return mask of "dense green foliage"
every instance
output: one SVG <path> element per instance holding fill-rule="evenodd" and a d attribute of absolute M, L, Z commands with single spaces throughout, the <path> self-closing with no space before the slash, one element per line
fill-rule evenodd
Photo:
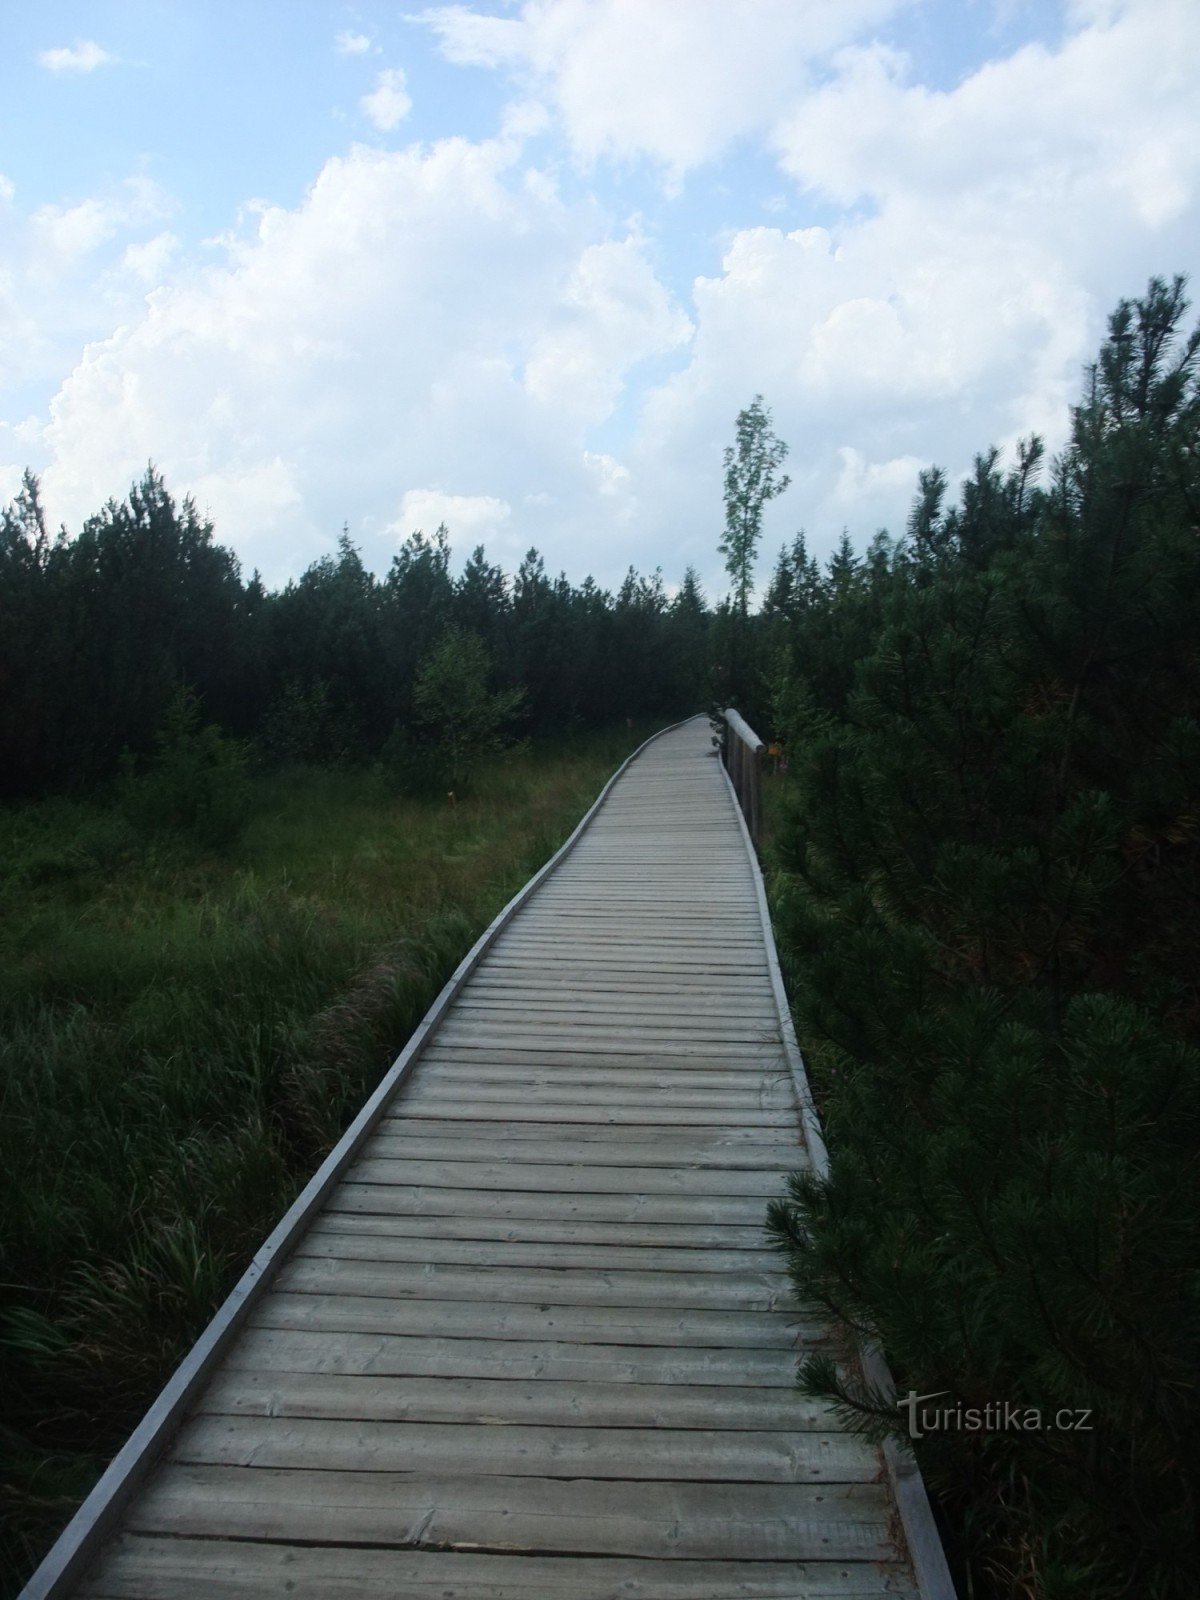
<path fill-rule="evenodd" d="M 137 762 L 155 756 L 169 707 L 182 690 L 195 699 L 197 719 L 235 741 L 251 740 L 268 760 L 358 765 L 424 744 L 446 756 L 445 730 L 433 727 L 431 709 L 463 715 L 481 738 L 478 755 L 495 739 L 491 721 L 535 737 L 609 726 L 616 720 L 686 714 L 705 702 L 709 613 L 692 574 L 671 601 L 658 574 L 645 579 L 631 570 L 615 595 L 547 575 L 539 555 L 531 550 L 511 580 L 477 548 L 455 578 L 445 529 L 408 538 L 382 580 L 367 570 L 345 533 L 336 549 L 278 592 L 268 594 L 255 574 L 248 582 L 189 500 L 177 506 L 153 467 L 122 504 L 109 503 L 76 537 L 47 535 L 36 479 L 27 473 L 22 493 L 0 519 L 0 796 L 20 797 L 85 787 L 113 775 L 126 752 Z M 474 698 L 430 689 L 449 644 L 469 652 Z M 461 729 L 451 765 L 463 778 L 473 758 Z"/>
<path fill-rule="evenodd" d="M 950 510 L 941 473 L 926 473 L 905 540 L 878 539 L 861 563 L 847 546 L 822 577 L 798 544 L 781 558 L 760 632 L 774 675 L 774 713 L 791 755 L 786 813 L 775 827 L 774 910 L 833 1158 L 828 1182 L 801 1175 L 771 1217 L 801 1294 L 883 1341 L 901 1387 L 973 1408 L 997 1402 L 1088 1412 L 1087 1431 L 930 1430 L 920 1459 L 957 1521 L 968 1571 L 992 1593 L 1047 1597 L 1192 1596 L 1200 1557 L 1200 1409 L 1195 1378 L 1200 1352 L 1200 969 L 1195 958 L 1200 892 L 1200 335 L 1183 336 L 1183 283 L 1153 282 L 1144 300 L 1119 306 L 1060 459 L 1039 488 L 1040 441 L 1028 441 L 1007 474 L 985 453 Z M 813 1391 L 833 1394 L 867 1428 L 902 1431 L 907 1417 L 820 1359 L 802 1374 Z"/>
<path fill-rule="evenodd" d="M 569 831 L 618 761 L 650 730 L 646 726 L 546 745 L 481 765 L 465 798 L 399 798 L 383 769 L 349 772 L 294 768 L 244 781 L 249 822 L 239 840 L 218 852 L 198 841 L 187 816 L 145 832 L 125 803 L 57 798 L 0 811 L 0 1506 L 0 1595 L 13 1593 L 199 1333 L 229 1288 L 405 1041 L 472 940 Z M 188 703 L 176 705 L 165 763 L 142 779 L 153 801 L 167 800 L 217 736 L 197 729 Z"/>

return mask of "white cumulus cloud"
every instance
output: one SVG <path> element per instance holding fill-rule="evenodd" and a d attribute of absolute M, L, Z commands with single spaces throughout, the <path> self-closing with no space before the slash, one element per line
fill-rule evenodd
<path fill-rule="evenodd" d="M 173 232 L 162 231 L 150 238 L 127 246 L 121 257 L 121 269 L 146 287 L 154 287 L 162 282 L 173 260 L 178 256 L 180 249 L 180 240 Z"/>
<path fill-rule="evenodd" d="M 692 336 L 692 325 L 657 278 L 636 236 L 620 241 L 608 241 L 590 246 L 581 256 L 561 296 L 550 328 L 538 338 L 525 365 L 524 379 L 526 392 L 548 407 L 570 412 L 586 421 L 599 421 L 611 412 L 619 399 L 625 374 L 638 360 L 685 345 Z"/>
<path fill-rule="evenodd" d="M 55 74 L 87 74 L 103 65 L 110 64 L 116 59 L 93 40 L 78 40 L 72 46 L 49 48 L 39 53 L 38 60 L 42 67 Z"/>
<path fill-rule="evenodd" d="M 412 107 L 412 101 L 406 90 L 406 76 L 401 68 L 381 70 L 376 79 L 375 87 L 360 100 L 360 107 L 371 123 L 381 132 L 393 131 L 409 113 Z"/>
<path fill-rule="evenodd" d="M 348 30 L 338 33 L 335 38 L 334 47 L 336 52 L 345 55 L 357 55 L 366 54 L 371 49 L 371 41 L 368 35 Z"/>
<path fill-rule="evenodd" d="M 159 184 L 139 174 L 102 193 L 73 202 L 44 204 L 34 211 L 25 230 L 29 272 L 35 278 L 51 280 L 69 270 L 119 236 L 169 216 L 176 207 L 172 198 Z"/>
<path fill-rule="evenodd" d="M 298 208 L 261 206 L 241 234 L 226 239 L 223 263 L 201 269 L 168 254 L 168 240 L 157 236 L 125 262 L 131 273 L 169 264 L 170 274 L 106 337 L 92 339 L 54 398 L 43 433 L 44 490 L 52 519 L 78 523 L 155 460 L 175 493 L 193 492 L 246 562 L 278 582 L 329 548 L 344 519 L 374 565 L 385 566 L 398 536 L 447 521 L 457 550 L 485 538 L 506 562 L 538 543 L 554 565 L 607 567 L 615 485 L 623 485 L 622 462 L 586 460 L 588 426 L 617 404 L 628 370 L 689 333 L 690 325 L 655 278 L 640 240 L 606 237 L 609 221 L 592 203 L 564 204 L 547 174 L 530 174 L 517 136 L 475 142 L 457 138 L 390 152 L 362 146 L 328 162 Z M 633 558 L 635 532 L 620 526 L 611 563 L 619 571 Z M 535 393 L 526 380 L 536 358 L 550 389 Z M 564 338 L 577 376 L 563 371 Z"/>
<path fill-rule="evenodd" d="M 740 136 L 767 128 L 803 82 L 810 63 L 911 4 L 909 0 L 712 0 L 525 0 L 515 17 L 496 17 L 459 4 L 429 8 L 418 16 L 437 36 L 443 55 L 456 64 L 502 69 L 529 83 L 557 109 L 572 150 L 582 159 L 648 157 L 663 167 L 672 181 L 723 151 Z"/>
<path fill-rule="evenodd" d="M 511 518 L 511 507 L 507 501 L 491 495 L 460 495 L 429 488 L 408 490 L 403 495 L 398 516 L 385 530 L 401 541 L 417 530 L 431 535 L 441 523 L 446 525 L 459 548 L 485 541 L 494 537 Z"/>

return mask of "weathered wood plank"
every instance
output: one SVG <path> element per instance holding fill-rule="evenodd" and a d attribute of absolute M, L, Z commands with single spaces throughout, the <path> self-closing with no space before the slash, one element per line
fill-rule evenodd
<path fill-rule="evenodd" d="M 795 1103 L 788 1086 L 777 1087 L 769 1080 L 753 1080 L 743 1089 L 721 1089 L 630 1083 L 571 1086 L 553 1077 L 531 1073 L 526 1081 L 529 1094 L 550 1091 L 559 1107 L 609 1106 L 616 1110 L 643 1107 L 672 1115 L 677 1110 L 710 1110 L 720 1113 L 731 1112 L 776 1111 L 788 1117 Z M 464 1096 L 469 1096 L 472 1106 L 500 1103 L 521 1107 L 520 1089 L 510 1084 L 480 1082 L 468 1090 L 461 1084 L 439 1084 L 435 1077 L 415 1083 L 404 1096 L 403 1105 L 409 1108 L 462 1104 Z"/>
<path fill-rule="evenodd" d="M 599 1244 L 568 1240 L 465 1239 L 411 1234 L 404 1219 L 329 1213 L 296 1249 L 311 1255 L 356 1255 L 381 1261 L 418 1262 L 435 1265 L 508 1266 L 653 1271 L 684 1271 L 709 1274 L 766 1273 L 783 1271 L 780 1253 L 767 1249 L 714 1250 L 646 1246 L 615 1242 Z"/>
<path fill-rule="evenodd" d="M 621 1085 L 636 1085 L 642 1076 L 651 1087 L 675 1087 L 687 1081 L 686 1073 L 701 1075 L 696 1087 L 719 1088 L 721 1076 L 732 1078 L 728 1087 L 740 1088 L 757 1081 L 773 1083 L 792 1093 L 792 1081 L 780 1072 L 777 1061 L 734 1049 L 718 1054 L 696 1052 L 681 1059 L 678 1053 L 630 1055 L 598 1047 L 590 1049 L 552 1045 L 512 1048 L 485 1042 L 463 1041 L 436 1046 L 427 1058 L 431 1064 L 493 1068 L 512 1067 L 529 1074 L 536 1071 L 569 1081 L 572 1070 L 591 1079 L 597 1074 L 619 1074 Z M 433 1071 L 417 1076 L 411 1088 L 424 1087 L 451 1075 Z"/>
<path fill-rule="evenodd" d="M 804 1559 L 818 1549 L 828 1561 L 886 1559 L 891 1553 L 887 1534 L 888 1502 L 880 1487 L 870 1484 L 769 1484 L 638 1483 L 510 1477 L 414 1478 L 404 1473 L 243 1468 L 166 1463 L 130 1512 L 130 1531 L 223 1537 L 480 1550 L 638 1555 L 670 1558 L 764 1560 Z"/>
<path fill-rule="evenodd" d="M 759 1238 L 763 1237 L 764 1205 L 757 1197 L 685 1197 L 665 1195 L 532 1192 L 407 1185 L 399 1183 L 366 1184 L 349 1179 L 340 1186 L 327 1209 L 390 1212 L 420 1216 L 448 1216 L 618 1223 L 732 1224 L 754 1230 Z"/>
<path fill-rule="evenodd" d="M 766 1237 L 761 1218 L 749 1224 L 664 1221 L 620 1219 L 587 1220 L 547 1215 L 520 1217 L 464 1212 L 419 1215 L 397 1207 L 383 1210 L 378 1189 L 348 1186 L 336 1205 L 331 1203 L 323 1218 L 332 1227 L 370 1222 L 395 1233 L 431 1239 L 508 1240 L 573 1244 L 589 1247 L 667 1247 L 683 1251 L 758 1250 Z"/>
<path fill-rule="evenodd" d="M 731 1144 L 673 1138 L 666 1134 L 659 1140 L 644 1142 L 569 1139 L 555 1134 L 536 1141 L 526 1137 L 513 1140 L 512 1158 L 522 1163 L 569 1163 L 613 1165 L 630 1168 L 671 1167 L 691 1172 L 730 1169 L 767 1171 L 777 1176 L 807 1163 L 804 1153 L 797 1144 Z M 366 1150 L 369 1156 L 408 1160 L 486 1162 L 496 1156 L 496 1139 L 485 1137 L 432 1136 L 401 1118 L 390 1118 L 386 1129 L 374 1136 Z"/>
<path fill-rule="evenodd" d="M 738 1272 L 704 1272 L 692 1267 L 671 1269 L 527 1266 L 511 1263 L 484 1266 L 426 1261 L 415 1264 L 377 1249 L 378 1240 L 341 1235 L 305 1238 L 293 1256 L 287 1281 L 292 1289 L 331 1294 L 370 1294 L 399 1299 L 471 1299 L 478 1293 L 502 1302 L 636 1307 L 770 1311 L 793 1302 L 788 1282 L 777 1263 L 767 1268 L 747 1267 Z"/>
<path fill-rule="evenodd" d="M 389 1126 L 428 1118 L 432 1120 L 511 1121 L 521 1114 L 523 1091 L 531 1097 L 554 1097 L 551 1103 L 544 1102 L 547 1116 L 529 1118 L 550 1128 L 566 1121 L 633 1125 L 660 1122 L 665 1115 L 680 1127 L 710 1128 L 759 1126 L 776 1129 L 772 1143 L 789 1127 L 790 1107 L 772 1094 L 759 1094 L 755 1085 L 740 1093 L 713 1091 L 688 1088 L 672 1091 L 639 1085 L 619 1094 L 612 1085 L 565 1085 L 532 1073 L 525 1083 L 464 1081 L 440 1085 L 437 1092 L 431 1089 L 405 1102 L 403 1114 L 389 1120 Z"/>
<path fill-rule="evenodd" d="M 727 1015 L 739 1021 L 743 1016 L 759 1017 L 768 1015 L 765 996 L 740 996 L 731 992 L 713 992 L 706 987 L 683 996 L 675 986 L 633 992 L 622 983 L 609 988 L 557 985 L 532 979 L 522 984 L 514 978 L 507 983 L 491 982 L 474 987 L 468 1004 L 471 1010 L 519 1011 L 528 1008 L 594 1015 L 617 1014 L 678 1018 L 684 1008 L 706 1018 Z"/>
<path fill-rule="evenodd" d="M 794 1136 L 757 1127 L 681 1126 L 675 1122 L 652 1121 L 636 1124 L 565 1122 L 549 1125 L 527 1119 L 502 1122 L 409 1117 L 401 1110 L 380 1121 L 380 1135 L 464 1139 L 485 1139 L 498 1142 L 503 1148 L 522 1143 L 541 1145 L 557 1141 L 584 1141 L 589 1145 L 613 1143 L 646 1143 L 661 1149 L 666 1143 L 676 1142 L 684 1155 L 693 1150 L 759 1149 L 772 1147 L 791 1152 L 790 1157 L 804 1164 L 807 1152 Z"/>
<path fill-rule="evenodd" d="M 652 1067 L 628 1065 L 627 1058 L 597 1059 L 595 1055 L 552 1052 L 550 1061 L 542 1052 L 508 1052 L 508 1058 L 496 1060 L 492 1052 L 465 1048 L 441 1051 L 435 1056 L 438 1084 L 507 1083 L 530 1087 L 544 1082 L 549 1088 L 560 1084 L 599 1085 L 621 1089 L 640 1086 L 654 1090 L 688 1088 L 756 1091 L 760 1084 L 790 1086 L 790 1080 L 782 1079 L 773 1065 L 758 1063 L 695 1064 L 691 1058 L 684 1063 L 656 1058 Z M 398 1100 L 390 1119 L 396 1120 L 403 1102 Z"/>
<path fill-rule="evenodd" d="M 794 1305 L 787 1278 L 776 1268 L 765 1271 L 748 1270 L 739 1274 L 684 1271 L 657 1272 L 638 1269 L 526 1268 L 515 1266 L 473 1267 L 425 1262 L 417 1265 L 355 1252 L 348 1243 L 339 1251 L 321 1248 L 305 1240 L 281 1275 L 281 1287 L 296 1292 L 337 1296 L 369 1296 L 400 1301 L 472 1301 L 481 1296 L 491 1303 L 615 1308 L 623 1315 L 645 1307 L 655 1312 L 702 1309 L 759 1315 Z"/>
<path fill-rule="evenodd" d="M 628 1036 L 657 1047 L 658 1043 L 679 1041 L 711 1049 L 713 1044 L 723 1048 L 741 1041 L 777 1043 L 779 1025 L 762 1010 L 746 1010 L 740 1014 L 699 1014 L 691 1024 L 667 1014 L 662 1008 L 643 1010 L 628 1005 L 599 1007 L 576 1003 L 556 1005 L 530 999 L 527 1003 L 513 1001 L 503 1006 L 464 1004 L 456 1009 L 458 1026 L 465 1024 L 484 1035 L 534 1029 L 553 1038 L 564 1029 L 570 1037 L 590 1040 L 594 1034 L 607 1047 Z"/>
<path fill-rule="evenodd" d="M 320 1278 L 300 1264 L 286 1268 L 278 1288 L 255 1314 L 254 1326 L 447 1338 L 549 1340 L 561 1343 L 623 1343 L 633 1345 L 689 1345 L 722 1348 L 790 1349 L 797 1337 L 814 1344 L 822 1333 L 822 1320 L 797 1313 L 778 1316 L 768 1312 L 673 1308 L 567 1305 L 552 1302 L 483 1304 L 472 1300 L 397 1299 L 369 1290 L 387 1286 L 364 1275 L 357 1285 L 366 1293 L 320 1293 Z"/>
<path fill-rule="evenodd" d="M 224 1370 L 242 1370 L 423 1378 L 479 1379 L 565 1383 L 587 1394 L 597 1383 L 635 1389 L 647 1385 L 743 1386 L 784 1400 L 795 1391 L 795 1352 L 791 1349 L 726 1349 L 678 1344 L 636 1346 L 544 1340 L 433 1337 L 303 1328 L 250 1327 L 230 1353 Z"/>
<path fill-rule="evenodd" d="M 531 960 L 514 956 L 494 959 L 481 974 L 480 991 L 501 985 L 513 990 L 542 986 L 551 989 L 609 992 L 634 995 L 650 992 L 666 1002 L 727 998 L 741 994 L 757 1002 L 769 988 L 769 979 L 762 973 L 736 973 L 725 977 L 705 971 L 691 974 L 671 969 L 657 971 L 652 967 L 614 957 L 599 963 Z"/>
<path fill-rule="evenodd" d="M 369 1153 L 351 1166 L 347 1177 L 353 1182 L 514 1191 L 547 1191 L 555 1194 L 692 1195 L 706 1198 L 723 1195 L 777 1197 L 785 1191 L 782 1172 L 741 1171 L 699 1167 L 612 1167 L 601 1164 L 522 1163 L 511 1159 L 499 1162 L 399 1159 Z"/>
<path fill-rule="evenodd" d="M 180 1600 L 180 1596 L 201 1594 L 214 1600 L 249 1600 L 285 1594 L 292 1600 L 440 1600 L 452 1595 L 464 1600 L 595 1600 L 794 1600 L 903 1600 L 914 1594 L 897 1567 L 866 1562 L 711 1561 L 565 1557 L 385 1549 L 356 1545 L 319 1546 L 188 1538 L 124 1535 L 116 1542 L 97 1578 L 79 1592 L 95 1600 Z"/>
<path fill-rule="evenodd" d="M 291 1418 L 309 1418 L 490 1425 L 539 1425 L 546 1428 L 567 1427 L 762 1431 L 787 1435 L 799 1431 L 829 1434 L 829 1408 L 788 1389 L 669 1383 L 635 1385 L 599 1382 L 584 1384 L 551 1380 L 513 1380 L 357 1375 L 341 1373 L 281 1370 L 269 1357 L 263 1369 L 227 1369 L 214 1380 L 197 1408 L 199 1414 Z"/>
<path fill-rule="evenodd" d="M 199 1416 L 183 1427 L 170 1453 L 171 1461 L 197 1465 L 421 1474 L 622 1480 L 759 1484 L 870 1483 L 878 1476 L 878 1459 L 872 1447 L 851 1434 L 823 1431 L 582 1427 L 481 1423 L 444 1423 L 224 1414 Z"/>
<path fill-rule="evenodd" d="M 465 1045 L 475 1049 L 544 1050 L 559 1047 L 579 1053 L 592 1052 L 608 1056 L 680 1056 L 690 1059 L 699 1054 L 718 1060 L 728 1057 L 778 1066 L 779 1037 L 767 1023 L 749 1023 L 738 1029 L 722 1031 L 698 1025 L 694 1037 L 681 1030 L 657 1030 L 632 1024 L 617 1026 L 610 1024 L 588 1025 L 585 1020 L 531 1015 L 520 1018 L 477 1020 L 464 1015 L 443 1027 L 442 1042 L 447 1048 Z"/>

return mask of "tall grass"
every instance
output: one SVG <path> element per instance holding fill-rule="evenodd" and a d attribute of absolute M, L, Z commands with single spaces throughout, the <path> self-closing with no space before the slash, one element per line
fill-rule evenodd
<path fill-rule="evenodd" d="M 649 730 L 622 730 L 491 762 L 464 798 L 412 799 L 389 793 L 383 774 L 297 770 L 256 780 L 250 826 L 224 855 L 135 827 L 119 807 L 59 800 L 0 812 L 0 1510 L 0 1592 L 14 1592 L 207 1321 L 257 1247 L 388 1066 L 462 955 L 493 915 L 566 836 L 615 765 Z"/>

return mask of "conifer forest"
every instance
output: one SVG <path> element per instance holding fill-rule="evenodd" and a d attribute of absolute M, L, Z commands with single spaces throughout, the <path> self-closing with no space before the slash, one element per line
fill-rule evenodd
<path fill-rule="evenodd" d="M 1056 456 L 1034 435 L 1006 455 L 984 446 L 962 482 L 926 468 L 905 529 L 848 532 L 823 564 L 797 532 L 755 587 L 764 509 L 804 446 L 776 439 L 761 395 L 740 413 L 725 461 L 725 597 L 705 594 L 696 573 L 629 572 L 616 592 L 546 568 L 536 549 L 508 574 L 480 546 L 454 571 L 449 529 L 413 531 L 382 575 L 368 570 L 349 535 L 293 582 L 269 591 L 155 468 L 75 532 L 49 528 L 33 473 L 0 519 L 0 1030 L 4 1115 L 0 1136 L 0 1457 L 4 1567 L 26 1574 L 385 1067 L 479 927 L 568 833 L 610 769 L 653 729 L 731 705 L 769 742 L 763 863 L 791 1004 L 831 1153 L 829 1180 L 798 1173 L 764 1220 L 802 1299 L 883 1347 L 900 1391 L 1087 1417 L 1078 1427 L 929 1430 L 915 1445 L 962 1594 L 987 1600 L 1186 1600 L 1200 1564 L 1200 342 L 1179 277 L 1116 306 Z M 805 1360 L 797 1380 L 871 1436 L 907 1439 L 904 1413 L 828 1354 Z M 375 854 L 331 862 L 333 832 Z M 370 904 L 385 881 L 391 925 Z"/>

